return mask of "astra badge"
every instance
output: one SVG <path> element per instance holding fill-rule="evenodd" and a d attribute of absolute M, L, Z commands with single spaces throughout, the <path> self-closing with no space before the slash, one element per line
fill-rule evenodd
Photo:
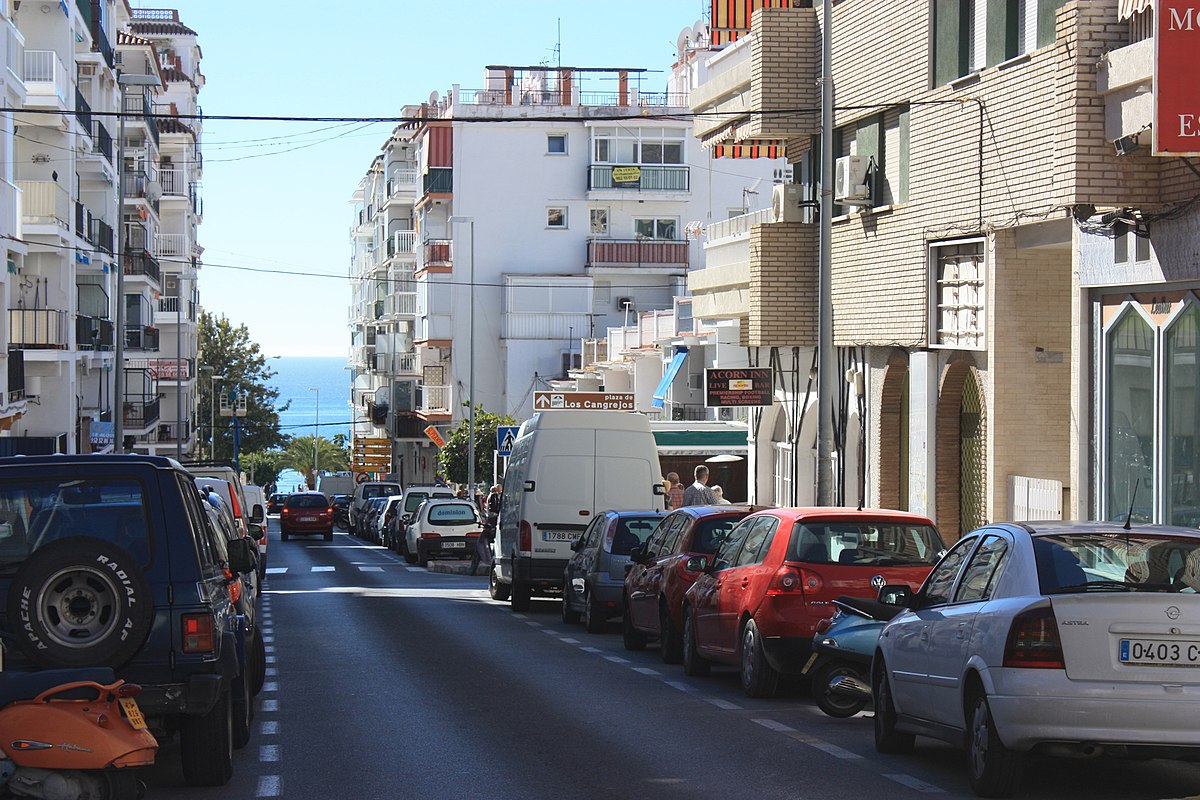
<path fill-rule="evenodd" d="M 1176 606 L 1172 605 L 1165 609 L 1165 613 L 1168 618 L 1172 620 L 1178 619 L 1182 614 L 1181 610 Z"/>
<path fill-rule="evenodd" d="M 871 586 L 877 590 L 881 588 L 885 585 L 885 580 L 884 576 L 880 575 L 874 575 L 871 580 Z"/>

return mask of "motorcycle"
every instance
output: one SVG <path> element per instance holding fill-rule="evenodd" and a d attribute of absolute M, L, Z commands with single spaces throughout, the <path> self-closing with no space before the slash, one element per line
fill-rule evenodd
<path fill-rule="evenodd" d="M 348 508 L 340 505 L 335 505 L 333 512 L 333 525 L 338 530 L 344 532 L 349 530 L 349 513 Z"/>
<path fill-rule="evenodd" d="M 811 693 L 819 708 L 825 713 L 836 718 L 850 717 L 860 712 L 872 699 L 869 673 L 875 647 L 884 624 L 902 611 L 904 607 L 881 603 L 875 600 L 842 596 L 833 601 L 838 610 L 831 619 L 820 623 L 813 644 L 813 652 L 801 673 L 811 677 Z"/>
<path fill-rule="evenodd" d="M 133 768 L 153 765 L 158 745 L 135 701 L 142 687 L 116 679 L 110 668 L 87 668 L 26 672 L 0 672 L 0 793 L 46 800 L 135 800 L 143 796 L 145 788 Z"/>

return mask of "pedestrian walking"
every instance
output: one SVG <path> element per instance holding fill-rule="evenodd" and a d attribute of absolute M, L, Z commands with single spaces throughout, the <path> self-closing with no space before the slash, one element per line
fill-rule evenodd
<path fill-rule="evenodd" d="M 502 488 L 501 484 L 494 484 L 483 503 L 485 519 L 481 534 L 476 543 L 476 547 L 471 559 L 470 570 L 471 575 L 475 574 L 480 563 L 490 567 L 493 560 L 492 546 L 502 502 Z"/>
<path fill-rule="evenodd" d="M 684 489 L 681 483 L 678 473 L 673 471 L 668 473 L 667 478 L 668 484 L 666 506 L 668 510 L 674 510 L 680 508 L 683 504 Z"/>
<path fill-rule="evenodd" d="M 686 488 L 683 493 L 682 506 L 712 505 L 716 503 L 716 499 L 712 491 L 707 485 L 709 478 L 709 468 L 701 463 L 694 468 L 694 483 Z"/>

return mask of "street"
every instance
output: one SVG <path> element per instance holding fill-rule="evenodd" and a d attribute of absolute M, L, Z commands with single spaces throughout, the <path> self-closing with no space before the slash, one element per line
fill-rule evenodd
<path fill-rule="evenodd" d="M 440 574 L 405 565 L 396 555 L 339 532 L 329 544 L 316 537 L 281 542 L 272 518 L 268 576 L 262 603 L 269 676 L 257 703 L 252 742 L 235 755 L 235 775 L 227 787 L 197 790 L 183 785 L 175 744 L 166 745 L 146 778 L 149 798 L 572 798 L 740 797 L 845 799 L 971 796 L 959 751 L 922 739 L 912 757 L 889 757 L 874 753 L 870 713 L 845 721 L 823 716 L 799 686 L 785 685 L 774 700 L 751 700 L 742 695 L 735 672 L 717 669 L 708 679 L 686 678 L 678 666 L 662 664 L 655 650 L 626 652 L 615 621 L 606 635 L 592 635 L 560 621 L 557 599 L 535 600 L 530 614 L 516 614 L 487 596 L 485 578 Z M 1200 794 L 1200 766 L 1165 761 L 1032 761 L 1020 796 L 1032 798 L 1177 798 Z"/>

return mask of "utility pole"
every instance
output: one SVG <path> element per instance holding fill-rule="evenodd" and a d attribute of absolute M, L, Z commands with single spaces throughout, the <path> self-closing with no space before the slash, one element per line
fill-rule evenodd
<path fill-rule="evenodd" d="M 834 91 L 832 76 L 832 0 L 823 0 L 822 33 L 820 218 L 819 251 L 818 401 L 818 424 L 817 505 L 832 506 L 835 495 L 833 468 L 833 399 L 836 365 L 833 349 L 833 323 L 831 270 L 832 266 L 831 249 L 834 193 L 833 114 Z"/>

